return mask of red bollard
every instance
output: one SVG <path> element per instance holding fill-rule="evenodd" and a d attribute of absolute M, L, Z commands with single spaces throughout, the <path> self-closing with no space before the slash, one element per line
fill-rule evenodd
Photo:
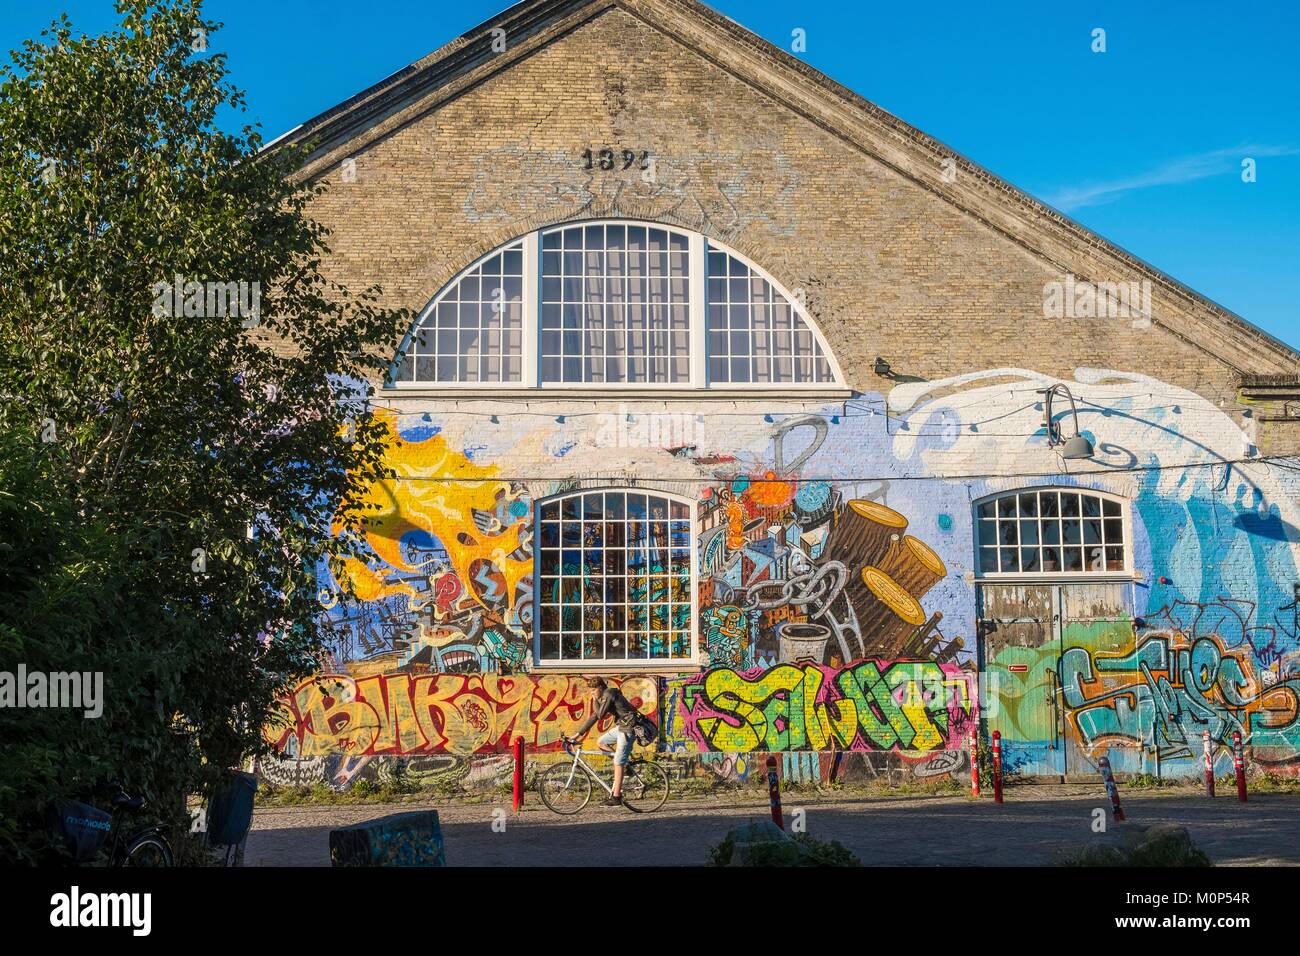
<path fill-rule="evenodd" d="M 520 736 L 515 738 L 513 745 L 514 764 L 513 785 L 513 811 L 518 812 L 523 804 L 525 765 L 524 739 Z"/>
<path fill-rule="evenodd" d="M 784 831 L 784 824 L 781 804 L 778 773 L 777 768 L 777 760 L 773 754 L 766 757 L 766 768 L 769 791 L 769 798 L 773 822 Z"/>
<path fill-rule="evenodd" d="M 981 794 L 980 789 L 978 758 L 978 729 L 972 726 L 969 736 L 969 756 L 971 768 L 971 792 L 973 797 L 979 798 Z"/>
<path fill-rule="evenodd" d="M 992 735 L 992 757 L 993 773 L 994 801 L 999 804 L 1003 802 L 1002 783 L 1002 770 L 1001 737 L 1000 732 L 995 730 Z"/>
<path fill-rule="evenodd" d="M 1215 787 L 1212 752 L 1212 746 L 1208 730 L 1203 735 L 1204 770 L 1205 784 L 1207 796 L 1213 798 L 1215 795 Z"/>
<path fill-rule="evenodd" d="M 1240 732 L 1234 732 L 1233 737 L 1234 767 L 1239 801 L 1243 803 L 1247 802 L 1247 793 L 1244 766 L 1244 758 L 1242 740 Z"/>
<path fill-rule="evenodd" d="M 1121 806 L 1118 792 L 1109 760 L 1107 755 L 1103 755 L 1099 760 L 1099 767 L 1107 794 L 1111 804 L 1114 821 L 1124 821 L 1125 817 Z"/>

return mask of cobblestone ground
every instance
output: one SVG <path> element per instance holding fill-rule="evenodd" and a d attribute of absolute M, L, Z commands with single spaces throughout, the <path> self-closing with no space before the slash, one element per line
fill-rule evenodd
<path fill-rule="evenodd" d="M 871 796 L 788 794 L 784 810 L 804 809 L 809 834 L 840 841 L 869 865 L 1053 865 L 1061 852 L 1092 840 L 1093 808 L 1108 806 L 1101 786 L 1037 785 L 1011 788 L 1003 805 L 995 805 L 988 796 L 977 802 L 963 796 Z M 574 817 L 559 817 L 543 807 L 533 793 L 523 813 L 511 814 L 508 802 L 436 806 L 442 822 L 448 866 L 613 865 L 701 865 L 708 846 L 716 844 L 731 825 L 768 816 L 765 794 L 748 791 L 671 802 L 655 814 L 638 816 L 620 808 L 590 806 Z M 1300 865 L 1300 795 L 1253 794 L 1244 806 L 1231 794 L 1212 799 L 1188 792 L 1122 791 L 1127 819 L 1140 825 L 1171 824 L 1186 825 L 1195 841 L 1219 865 Z M 246 847 L 245 864 L 267 866 L 327 866 L 329 829 L 435 804 L 407 803 L 397 805 L 308 806 L 258 808 Z M 492 810 L 505 809 L 506 832 L 492 831 Z"/>

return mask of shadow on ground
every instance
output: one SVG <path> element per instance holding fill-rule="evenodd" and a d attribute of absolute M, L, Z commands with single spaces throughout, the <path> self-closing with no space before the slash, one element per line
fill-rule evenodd
<path fill-rule="evenodd" d="M 968 865 L 1053 865 L 1062 851 L 1093 840 L 1094 809 L 1108 807 L 1104 794 L 1017 788 L 1003 805 L 957 797 L 881 797 L 840 799 L 792 794 L 785 804 L 787 819 L 801 809 L 809 832 L 821 839 L 840 841 L 868 865 L 919 866 Z M 559 817 L 537 806 L 513 815 L 506 804 L 439 807 L 450 866 L 690 866 L 704 863 L 707 848 L 719 841 L 729 826 L 768 817 L 767 806 L 731 795 L 722 800 L 673 803 L 653 815 L 633 815 L 624 810 L 591 807 L 574 817 Z M 1184 825 L 1217 865 L 1300 865 L 1300 796 L 1260 794 L 1244 805 L 1227 798 L 1124 794 L 1127 819 L 1142 825 L 1169 824 Z M 418 806 L 405 803 L 399 807 L 374 806 L 266 808 L 257 811 L 245 855 L 246 865 L 295 866 L 328 865 L 328 830 Z M 493 821 L 505 820 L 505 832 L 493 830 Z"/>

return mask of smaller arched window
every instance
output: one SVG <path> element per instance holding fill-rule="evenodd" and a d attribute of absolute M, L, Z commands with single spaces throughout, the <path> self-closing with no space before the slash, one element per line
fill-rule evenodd
<path fill-rule="evenodd" d="M 1026 489 L 990 497 L 976 503 L 976 538 L 980 576 L 1016 575 L 1093 575 L 1126 573 L 1131 568 L 1126 509 L 1121 500 L 1105 494 L 1072 488 Z"/>
<path fill-rule="evenodd" d="M 539 664 L 576 665 L 688 662 L 694 659 L 694 504 L 657 492 L 635 489 L 582 490 L 538 503 L 535 574 L 536 657 Z"/>

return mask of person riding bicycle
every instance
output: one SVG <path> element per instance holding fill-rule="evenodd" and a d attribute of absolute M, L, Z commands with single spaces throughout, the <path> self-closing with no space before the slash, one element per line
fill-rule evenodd
<path fill-rule="evenodd" d="M 569 744 L 577 744 L 594 724 L 612 712 L 616 717 L 614 726 L 596 741 L 601 750 L 614 753 L 614 761 L 612 795 L 603 802 L 608 806 L 620 805 L 622 801 L 622 783 L 626 766 L 630 758 L 633 744 L 633 734 L 638 712 L 622 693 L 599 676 L 587 678 L 587 685 L 599 692 L 592 713 L 571 738 L 564 738 Z"/>

